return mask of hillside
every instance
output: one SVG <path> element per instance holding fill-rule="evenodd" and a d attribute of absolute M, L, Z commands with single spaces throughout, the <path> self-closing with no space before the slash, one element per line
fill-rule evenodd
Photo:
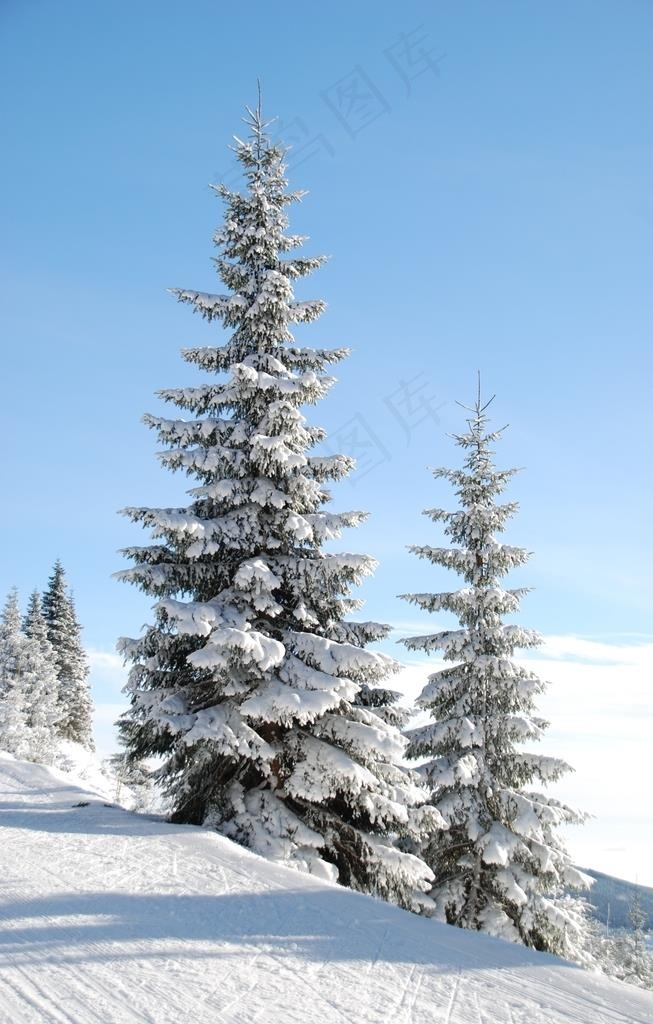
<path fill-rule="evenodd" d="M 653 996 L 603 979 L 554 958 L 421 919 L 383 903 L 269 864 L 211 832 L 191 827 L 172 826 L 104 804 L 102 798 L 79 789 L 62 774 L 0 756 L 0 935 L 3 955 L 0 961 L 0 1021 L 4 1024 L 133 1024 L 255 1024 L 381 1024 L 653 1024 Z"/>
<path fill-rule="evenodd" d="M 653 888 L 636 885 L 621 879 L 590 869 L 581 869 L 595 879 L 587 898 L 593 908 L 595 917 L 604 925 L 608 922 L 611 928 L 629 928 L 629 906 L 634 894 L 638 895 L 642 909 L 646 915 L 646 929 L 653 929 Z"/>

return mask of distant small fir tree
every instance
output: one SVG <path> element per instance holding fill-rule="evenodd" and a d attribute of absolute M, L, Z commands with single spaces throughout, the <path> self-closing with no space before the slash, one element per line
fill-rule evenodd
<path fill-rule="evenodd" d="M 130 757 L 127 751 L 121 750 L 110 757 L 107 766 L 108 772 L 115 778 L 116 786 L 116 801 L 121 802 L 130 809 L 142 812 L 146 812 L 152 809 L 154 801 L 154 784 L 153 771 L 149 769 L 145 762 L 138 761 Z"/>
<path fill-rule="evenodd" d="M 47 636 L 53 648 L 58 682 L 58 712 L 57 731 L 60 738 L 81 744 L 89 749 L 94 749 L 92 734 L 92 701 L 88 681 L 89 667 L 81 641 L 81 627 L 77 619 L 73 601 L 67 590 L 65 574 L 61 561 L 56 561 L 42 601 L 42 610 L 47 628 Z"/>
<path fill-rule="evenodd" d="M 32 684 L 25 695 L 26 701 L 25 713 L 27 726 L 30 730 L 32 755 L 34 759 L 42 763 L 51 763 L 56 753 L 56 736 L 59 717 L 58 684 L 53 648 L 48 639 L 46 622 L 42 615 L 40 594 L 35 590 L 30 597 L 23 625 L 23 631 L 31 642 L 33 663 Z"/>
<path fill-rule="evenodd" d="M 53 763 L 56 747 L 54 729 L 56 713 L 56 681 L 50 652 L 39 637 L 42 624 L 35 622 L 31 613 L 32 603 L 28 615 L 29 629 L 22 629 L 17 593 L 13 590 L 7 600 L 0 625 L 0 747 L 20 758 L 47 764 Z"/>
<path fill-rule="evenodd" d="M 638 893 L 635 889 L 630 899 L 628 916 L 630 929 L 622 934 L 620 943 L 619 958 L 621 970 L 620 974 L 626 982 L 646 988 L 653 988 L 653 957 L 648 948 L 646 930 L 645 932 L 646 916 Z"/>
<path fill-rule="evenodd" d="M 28 757 L 29 751 L 29 740 L 26 722 L 26 697 L 25 690 L 26 682 L 23 661 L 24 646 L 17 592 L 14 588 L 8 595 L 0 621 L 0 749 L 20 758 Z"/>

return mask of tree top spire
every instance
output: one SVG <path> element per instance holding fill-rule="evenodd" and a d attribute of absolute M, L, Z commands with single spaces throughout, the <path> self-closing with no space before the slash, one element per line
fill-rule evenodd
<path fill-rule="evenodd" d="M 245 105 L 247 115 L 242 120 L 249 128 L 255 144 L 257 158 L 260 158 L 262 152 L 269 140 L 268 134 L 266 130 L 277 118 L 273 118 L 267 121 L 263 120 L 262 107 L 262 95 L 261 80 L 257 76 L 257 103 L 255 109 Z"/>
<path fill-rule="evenodd" d="M 481 372 L 479 368 L 477 371 L 477 393 L 475 402 L 473 406 L 468 406 L 458 400 L 456 404 L 466 411 L 474 414 L 475 422 L 479 425 L 485 418 L 484 414 L 493 401 L 496 396 L 494 394 L 484 403 L 482 399 L 481 380 Z"/>

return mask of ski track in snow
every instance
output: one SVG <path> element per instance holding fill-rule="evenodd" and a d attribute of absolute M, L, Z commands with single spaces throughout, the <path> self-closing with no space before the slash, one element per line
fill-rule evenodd
<path fill-rule="evenodd" d="M 173 825 L 104 805 L 101 797 L 80 790 L 70 778 L 43 768 L 0 757 L 0 1024 L 333 1024 L 653 1024 L 653 996 L 512 945 L 424 920 L 372 899 L 268 863 L 210 831 Z"/>

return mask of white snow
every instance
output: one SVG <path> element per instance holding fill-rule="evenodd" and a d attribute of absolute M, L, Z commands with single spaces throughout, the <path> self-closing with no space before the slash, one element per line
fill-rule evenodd
<path fill-rule="evenodd" d="M 589 973 L 553 957 L 420 918 L 376 900 L 269 863 L 208 830 L 168 824 L 103 804 L 103 798 L 80 789 L 65 774 L 0 755 L 0 1023 L 10 1024 L 346 1024 L 652 1024 L 653 995 Z"/>

